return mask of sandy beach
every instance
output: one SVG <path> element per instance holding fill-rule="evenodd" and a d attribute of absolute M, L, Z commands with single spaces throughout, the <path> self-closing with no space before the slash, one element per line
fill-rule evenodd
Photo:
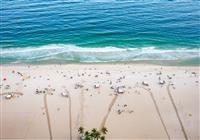
<path fill-rule="evenodd" d="M 200 131 L 199 126 L 200 122 L 199 115 L 199 66 L 172 66 L 162 66 L 146 64 L 118 63 L 108 64 L 77 64 L 55 65 L 1 65 L 1 70 L 0 117 L 0 139 L 4 140 L 11 139 L 42 139 L 63 140 L 78 139 L 78 129 L 81 125 L 87 130 L 94 128 L 99 129 L 104 126 L 109 130 L 106 139 L 115 139 L 122 140 L 129 139 L 133 140 L 152 139 L 167 139 L 181 140 L 183 139 L 196 140 L 200 139 Z"/>

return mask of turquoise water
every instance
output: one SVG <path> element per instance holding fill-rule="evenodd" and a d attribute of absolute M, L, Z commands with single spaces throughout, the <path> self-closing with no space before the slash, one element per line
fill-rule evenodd
<path fill-rule="evenodd" d="M 200 65 L 200 53 L 199 49 L 200 45 L 200 2 L 196 0 L 143 0 L 54 0 L 0 0 L 0 20 L 0 43 L 1 63 L 57 63 L 80 62 L 97 62 L 130 61 L 147 60 L 151 61 L 158 60 L 171 60 L 179 63 L 196 64 Z"/>

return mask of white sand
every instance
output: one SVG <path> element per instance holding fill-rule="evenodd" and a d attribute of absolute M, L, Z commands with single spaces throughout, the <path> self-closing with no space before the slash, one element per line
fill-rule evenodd
<path fill-rule="evenodd" d="M 36 89 L 42 90 L 45 88 L 52 88 L 56 91 L 52 91 L 53 95 L 46 95 L 50 122 L 52 133 L 52 139 L 70 139 L 69 98 L 61 97 L 61 92 L 68 91 L 71 98 L 71 130 L 73 139 L 77 139 L 78 135 L 78 128 L 82 126 L 87 129 L 96 128 L 100 128 L 103 118 L 108 115 L 105 124 L 109 132 L 106 137 L 108 139 L 164 139 L 184 139 L 187 137 L 192 140 L 200 139 L 199 124 L 200 124 L 199 113 L 199 67 L 164 67 L 145 64 L 94 64 L 86 65 L 70 64 L 68 65 L 49 65 L 13 66 L 1 66 L 1 94 L 5 94 L 9 92 L 21 92 L 24 96 L 14 97 L 9 100 L 5 99 L 5 95 L 1 95 L 0 105 L 1 109 L 0 122 L 0 139 L 49 139 L 49 133 L 47 119 L 44 106 L 44 94 L 36 94 Z M 119 86 L 124 86 L 125 93 L 118 95 L 113 105 L 110 113 L 108 113 L 109 106 L 115 95 L 114 89 L 109 88 L 112 86 L 115 88 Z M 167 87 L 170 81 L 174 84 L 169 86 L 170 92 L 177 108 L 178 114 L 181 117 L 179 122 L 167 90 Z M 166 82 L 163 86 L 159 85 L 159 77 Z M 83 84 L 82 88 L 75 89 L 75 83 Z M 99 89 L 94 88 L 95 83 L 101 84 Z M 142 83 L 145 80 L 150 86 L 143 86 Z M 181 127 L 180 122 L 181 122 L 185 131 L 186 137 Z M 150 88 L 151 94 L 143 88 Z M 7 84 L 11 86 L 5 90 Z M 118 115 L 118 109 L 122 113 Z M 172 79 L 167 78 L 168 74 Z M 152 98 L 155 98 L 155 102 L 153 102 Z M 22 73 L 22 76 L 16 72 Z M 157 111 L 155 104 L 158 106 Z"/>

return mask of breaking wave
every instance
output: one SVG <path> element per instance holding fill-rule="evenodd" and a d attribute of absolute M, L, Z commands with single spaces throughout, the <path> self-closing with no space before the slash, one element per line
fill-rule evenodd
<path fill-rule="evenodd" d="M 68 62 L 105 62 L 122 61 L 126 61 L 149 60 L 185 60 L 199 58 L 200 54 L 200 52 L 198 48 L 194 49 L 183 48 L 177 49 L 160 49 L 155 47 L 135 48 L 119 48 L 110 46 L 98 48 L 80 47 L 75 45 L 57 44 L 50 44 L 52 45 L 47 45 L 38 47 L 18 48 L 10 48 L 0 49 L 1 59 L 1 63 L 23 63 L 46 62 L 63 62 L 61 63 Z"/>

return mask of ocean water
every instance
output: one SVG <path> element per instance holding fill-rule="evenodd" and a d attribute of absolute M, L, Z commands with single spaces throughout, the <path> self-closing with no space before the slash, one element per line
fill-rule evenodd
<path fill-rule="evenodd" d="M 12 63 L 36 63 L 40 64 L 49 63 L 66 63 L 77 62 L 81 63 L 88 62 L 103 62 L 140 61 L 158 62 L 161 64 L 165 62 L 175 62 L 175 64 L 198 65 L 200 64 L 200 1 L 196 0 L 0 0 L 0 54 L 1 64 Z"/>

